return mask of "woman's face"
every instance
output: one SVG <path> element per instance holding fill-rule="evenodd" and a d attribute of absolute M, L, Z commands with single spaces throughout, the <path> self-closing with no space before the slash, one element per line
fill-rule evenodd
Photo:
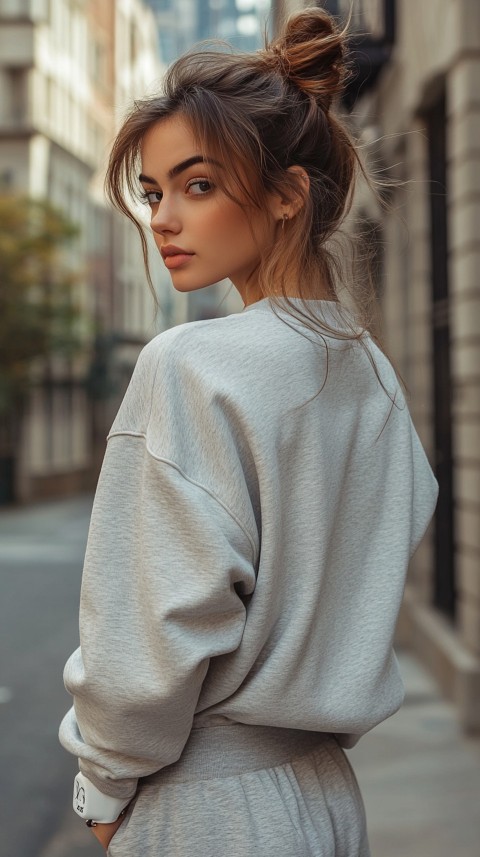
<path fill-rule="evenodd" d="M 141 149 L 142 172 L 140 178 L 144 191 L 144 197 L 151 207 L 151 226 L 156 244 L 169 271 L 176 291 L 188 292 L 203 288 L 226 278 L 231 280 L 240 293 L 245 303 L 257 298 L 255 276 L 251 277 L 262 256 L 272 244 L 276 226 L 275 220 L 282 218 L 277 209 L 279 203 L 272 199 L 271 209 L 267 214 L 251 209 L 248 214 L 212 182 L 209 166 L 200 155 L 192 133 L 186 121 L 180 116 L 174 116 L 154 124 L 143 138 Z M 228 183 L 228 171 L 234 168 L 231 164 L 220 164 Z"/>

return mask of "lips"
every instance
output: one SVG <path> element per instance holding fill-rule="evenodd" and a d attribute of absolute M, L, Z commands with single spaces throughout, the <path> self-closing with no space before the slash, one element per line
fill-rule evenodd
<path fill-rule="evenodd" d="M 173 245 L 166 245 L 160 248 L 161 255 L 164 259 L 171 256 L 182 255 L 186 255 L 188 256 L 193 254 L 181 248 L 177 247 Z"/>
<path fill-rule="evenodd" d="M 173 245 L 165 245 L 160 250 L 162 257 L 167 268 L 171 269 L 179 267 L 190 260 L 194 254 Z"/>

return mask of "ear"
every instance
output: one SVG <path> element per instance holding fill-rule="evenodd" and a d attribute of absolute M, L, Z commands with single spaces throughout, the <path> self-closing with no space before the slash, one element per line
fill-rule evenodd
<path fill-rule="evenodd" d="M 272 205 L 271 210 L 275 219 L 280 221 L 293 218 L 304 205 L 305 198 L 309 192 L 310 186 L 310 179 L 305 169 L 298 165 L 294 165 L 287 168 L 287 172 L 294 174 L 299 186 L 299 192 L 292 196 L 276 194 L 272 200 Z"/>

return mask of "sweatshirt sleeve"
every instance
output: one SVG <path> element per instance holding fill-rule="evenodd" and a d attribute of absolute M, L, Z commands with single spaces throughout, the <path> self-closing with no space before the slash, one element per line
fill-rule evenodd
<path fill-rule="evenodd" d="M 123 799 L 134 795 L 139 777 L 147 776 L 178 759 L 189 735 L 198 698 L 211 658 L 233 651 L 240 645 L 246 617 L 244 600 L 255 588 L 251 538 L 234 515 L 207 487 L 195 482 L 173 463 L 152 455 L 141 433 L 127 432 L 110 436 L 95 496 L 84 565 L 80 603 L 80 646 L 65 663 L 64 684 L 73 697 L 73 705 L 60 724 L 61 745 L 78 757 L 81 771 L 104 793 Z"/>

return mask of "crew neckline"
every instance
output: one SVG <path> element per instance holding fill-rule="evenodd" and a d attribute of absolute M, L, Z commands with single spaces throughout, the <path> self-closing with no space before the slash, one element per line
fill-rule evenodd
<path fill-rule="evenodd" d="M 299 297 L 290 297 L 289 301 L 293 302 L 295 309 L 304 309 L 303 304 L 310 305 L 312 310 L 317 312 L 329 327 L 342 332 L 346 332 L 354 330 L 359 333 L 366 332 L 359 324 L 353 312 L 338 300 L 310 299 L 303 300 Z M 239 314 L 243 314 L 251 310 L 257 309 L 257 311 L 275 315 L 279 313 L 288 317 L 293 322 L 305 328 L 305 320 L 294 313 L 289 312 L 289 308 L 284 296 L 278 296 L 281 305 L 273 305 L 268 296 L 258 300 L 243 308 Z M 328 336 L 333 335 L 326 332 L 321 335 Z"/>
<path fill-rule="evenodd" d="M 288 297 L 288 300 L 298 304 L 300 306 L 304 304 L 323 305 L 327 306 L 330 308 L 336 306 L 344 309 L 338 300 L 312 299 L 303 299 L 297 296 Z M 270 305 L 270 297 L 267 296 L 244 307 L 240 312 L 243 313 L 258 307 Z M 280 295 L 276 298 L 287 305 L 288 305 L 284 295 Z"/>

